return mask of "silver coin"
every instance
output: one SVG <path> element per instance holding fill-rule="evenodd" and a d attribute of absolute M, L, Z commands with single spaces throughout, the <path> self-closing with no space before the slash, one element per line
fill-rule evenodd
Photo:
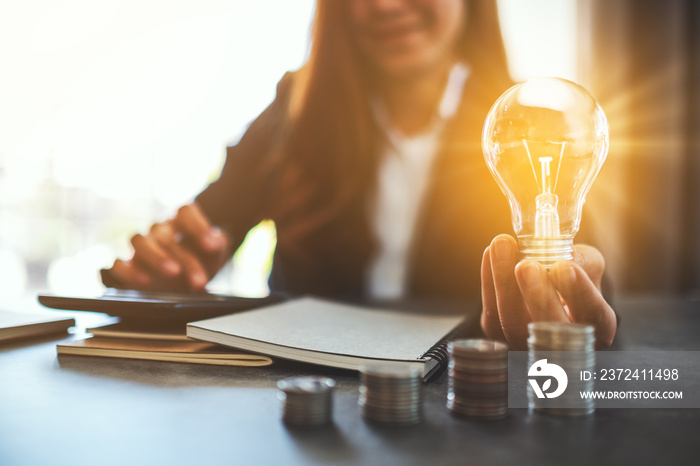
<path fill-rule="evenodd" d="M 484 408 L 464 406 L 450 401 L 448 401 L 446 405 L 452 414 L 462 417 L 481 420 L 499 420 L 508 416 L 509 412 L 507 406 L 502 406 L 494 408 Z"/>
<path fill-rule="evenodd" d="M 320 403 L 315 405 L 309 404 L 304 405 L 285 402 L 283 406 L 283 411 L 308 412 L 321 412 L 328 411 L 332 409 L 332 403 Z"/>
<path fill-rule="evenodd" d="M 532 333 L 560 333 L 565 332 L 577 334 L 590 334 L 594 332 L 593 326 L 585 324 L 562 322 L 553 322 L 542 321 L 538 322 L 532 322 L 528 324 L 528 330 Z"/>
<path fill-rule="evenodd" d="M 421 405 L 416 405 L 408 407 L 396 408 L 380 407 L 367 404 L 363 404 L 359 407 L 361 407 L 362 411 L 366 413 L 371 413 L 379 415 L 402 417 L 403 416 L 413 415 L 422 411 Z"/>
<path fill-rule="evenodd" d="M 530 335 L 528 339 L 529 363 L 532 364 L 536 361 L 545 358 L 552 364 L 556 364 L 574 373 L 584 370 L 594 370 L 596 361 L 594 349 L 595 339 L 595 331 L 591 325 L 576 324 L 537 322 L 528 325 Z M 590 382 L 571 379 L 569 383 L 568 391 L 555 400 L 537 398 L 529 386 L 528 391 L 529 406 L 535 410 L 558 416 L 578 416 L 590 414 L 594 411 L 594 400 L 582 400 L 577 396 L 580 391 L 592 387 Z"/>
<path fill-rule="evenodd" d="M 361 378 L 360 395 L 358 401 L 363 417 L 376 422 L 395 425 L 404 425 L 418 423 L 422 418 L 422 382 L 420 378 L 421 370 L 416 365 L 374 364 L 360 367 Z"/>
<path fill-rule="evenodd" d="M 550 352 L 594 352 L 594 345 L 579 345 L 568 343 L 545 343 L 537 342 L 539 343 L 529 344 L 528 349 L 533 351 Z"/>
<path fill-rule="evenodd" d="M 364 399 L 358 401 L 358 405 L 363 409 L 375 411 L 376 410 L 380 410 L 388 412 L 394 412 L 398 413 L 415 411 L 421 409 L 421 403 L 412 403 L 391 405 L 387 405 L 379 404 Z"/>
<path fill-rule="evenodd" d="M 540 346 L 552 350 L 557 350 L 551 348 L 561 348 L 561 351 L 572 351 L 579 347 L 583 352 L 588 348 L 594 347 L 595 339 L 586 340 L 572 339 L 564 335 L 555 338 L 551 337 L 545 338 L 538 336 L 528 338 L 528 343 L 534 345 Z"/>
<path fill-rule="evenodd" d="M 361 392 L 359 397 L 364 400 L 368 400 L 374 404 L 391 405 L 403 405 L 413 403 L 420 403 L 423 398 L 419 395 L 408 397 L 404 397 L 396 398 L 398 397 L 377 396 Z"/>
<path fill-rule="evenodd" d="M 448 343 L 448 353 L 453 355 L 458 354 L 460 355 L 465 354 L 475 358 L 501 358 L 504 354 L 507 355 L 508 348 L 506 344 L 490 340 L 480 339 L 464 339 L 460 340 L 455 340 Z"/>
<path fill-rule="evenodd" d="M 420 368 L 415 365 L 397 364 L 384 364 L 376 364 L 364 365 L 359 368 L 361 374 L 365 376 L 373 377 L 384 379 L 413 379 L 420 378 L 421 372 Z"/>
<path fill-rule="evenodd" d="M 322 400 L 330 400 L 332 397 L 331 393 L 322 393 L 310 395 L 303 395 L 291 393 L 280 392 L 278 394 L 278 398 L 282 400 L 291 400 L 297 403 L 316 403 Z"/>
<path fill-rule="evenodd" d="M 412 395 L 418 393 L 422 393 L 422 386 L 379 386 L 375 384 L 361 384 L 361 387 L 364 387 L 364 391 L 375 393 L 378 395 L 384 395 L 389 396 L 393 395 L 398 396 L 407 396 Z"/>
<path fill-rule="evenodd" d="M 380 380 L 363 377 L 360 379 L 361 385 L 373 388 L 377 390 L 393 391 L 398 390 L 420 390 L 424 384 L 420 381 L 408 380 Z"/>
<path fill-rule="evenodd" d="M 278 381 L 277 385 L 280 390 L 277 395 L 282 403 L 282 419 L 286 424 L 309 427 L 322 425 L 330 422 L 332 415 L 332 394 L 336 383 L 333 379 L 322 377 L 292 377 Z"/>
<path fill-rule="evenodd" d="M 508 382 L 508 373 L 504 372 L 499 374 L 481 374 L 465 373 L 449 370 L 447 375 L 452 379 L 467 383 L 489 383 Z"/>
<path fill-rule="evenodd" d="M 303 377 L 293 377 L 280 380 L 277 384 L 278 388 L 286 393 L 291 393 L 302 394 L 327 392 L 331 390 L 335 387 L 335 382 L 332 378 L 320 377 L 307 376 Z"/>
<path fill-rule="evenodd" d="M 448 364 L 447 368 L 455 372 L 489 375 L 507 372 L 507 363 L 495 365 L 490 367 L 486 366 L 465 365 L 460 363 L 456 361 L 452 361 Z"/>
<path fill-rule="evenodd" d="M 363 374 L 360 378 L 361 382 L 381 387 L 387 387 L 391 388 L 396 387 L 417 387 L 422 385 L 422 381 L 418 377 L 404 378 L 384 378 Z"/>
<path fill-rule="evenodd" d="M 323 412 L 328 411 L 332 409 L 332 403 L 324 403 L 316 405 L 302 405 L 287 403 L 285 403 L 283 407 L 283 411 L 288 412 L 304 412 L 302 413 L 310 412 Z"/>

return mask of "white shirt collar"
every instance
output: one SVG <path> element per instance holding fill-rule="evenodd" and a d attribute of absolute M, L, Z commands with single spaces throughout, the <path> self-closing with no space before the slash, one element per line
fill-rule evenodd
<path fill-rule="evenodd" d="M 455 116 L 458 110 L 466 81 L 470 74 L 470 68 L 466 65 L 462 63 L 456 63 L 453 67 L 449 74 L 446 86 L 438 110 L 438 116 L 443 120 L 447 120 Z"/>
<path fill-rule="evenodd" d="M 429 134 L 437 135 L 442 129 L 446 121 L 455 116 L 458 110 L 466 81 L 469 76 L 471 71 L 468 65 L 458 62 L 451 69 L 438 107 L 438 111 L 427 131 L 415 137 L 419 137 Z M 392 144 L 399 140 L 411 139 L 411 137 L 407 137 L 392 127 L 385 107 L 378 98 L 373 98 L 370 103 L 375 120 L 379 126 L 389 137 L 389 139 Z"/>

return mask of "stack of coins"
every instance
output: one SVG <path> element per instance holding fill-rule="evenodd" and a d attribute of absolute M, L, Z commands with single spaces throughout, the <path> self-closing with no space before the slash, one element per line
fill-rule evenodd
<path fill-rule="evenodd" d="M 449 377 L 448 384 L 447 407 L 453 414 L 474 419 L 491 420 L 497 420 L 506 417 L 508 413 L 508 349 L 505 344 L 494 341 L 480 339 L 455 340 L 448 344 L 449 361 L 448 372 Z"/>
<path fill-rule="evenodd" d="M 278 397 L 282 402 L 282 418 L 285 423 L 296 426 L 309 427 L 326 424 L 331 420 L 332 412 L 332 397 L 335 381 L 330 378 L 307 376 L 309 377 L 293 377 L 281 380 L 276 384 L 280 390 Z"/>
<path fill-rule="evenodd" d="M 384 424 L 399 425 L 407 425 L 419 423 L 422 418 L 422 383 L 420 377 L 420 369 L 414 366 L 382 364 L 364 366 L 360 368 L 361 380 L 359 403 L 364 417 L 369 420 Z"/>
<path fill-rule="evenodd" d="M 541 398 L 537 397 L 532 387 L 528 386 L 528 393 L 530 408 L 549 414 L 563 416 L 578 416 L 591 414 L 594 410 L 594 399 L 581 399 L 580 392 L 593 390 L 593 380 L 585 381 L 580 380 L 579 374 L 584 370 L 593 372 L 595 368 L 595 358 L 594 345 L 595 341 L 594 328 L 590 325 L 556 322 L 533 322 L 528 325 L 529 332 L 528 345 L 529 353 L 528 357 L 529 361 L 528 367 L 543 359 L 547 359 L 547 364 L 557 364 L 569 374 L 566 389 L 561 395 L 555 398 Z"/>

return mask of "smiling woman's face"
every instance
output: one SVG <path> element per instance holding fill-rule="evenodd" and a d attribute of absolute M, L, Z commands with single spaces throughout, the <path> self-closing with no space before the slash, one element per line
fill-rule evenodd
<path fill-rule="evenodd" d="M 350 28 L 355 44 L 371 65 L 385 78 L 401 78 L 425 72 L 451 58 L 465 20 L 464 0 L 349 0 Z"/>

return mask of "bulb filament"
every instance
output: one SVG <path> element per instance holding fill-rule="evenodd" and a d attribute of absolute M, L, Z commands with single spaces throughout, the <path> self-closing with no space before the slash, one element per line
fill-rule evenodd
<path fill-rule="evenodd" d="M 550 180 L 551 173 L 550 168 L 550 162 L 552 161 L 552 157 L 538 157 L 541 164 L 542 191 L 544 193 L 551 193 Z"/>
<path fill-rule="evenodd" d="M 535 237 L 545 239 L 558 238 L 560 234 L 559 216 L 557 207 L 558 203 L 558 199 L 557 194 L 553 194 L 551 164 L 555 158 L 550 155 L 544 155 L 536 157 L 540 164 L 540 175 L 539 179 L 541 192 L 536 198 Z M 528 142 L 534 147 L 531 148 L 537 152 L 544 151 L 551 151 L 553 147 L 560 146 L 559 155 L 559 162 L 555 176 L 554 187 L 555 192 L 566 142 L 559 143 L 547 141 L 543 143 L 539 142 L 529 141 L 523 139 L 523 144 L 527 152 L 536 181 L 538 179 L 537 174 Z"/>

